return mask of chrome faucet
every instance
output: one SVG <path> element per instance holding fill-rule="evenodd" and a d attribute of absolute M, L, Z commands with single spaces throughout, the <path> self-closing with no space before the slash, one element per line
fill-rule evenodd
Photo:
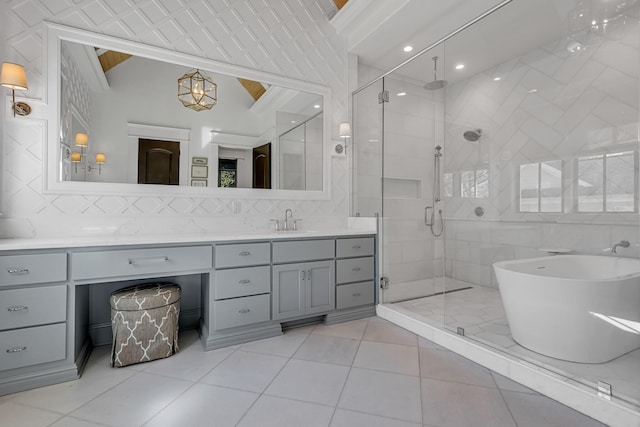
<path fill-rule="evenodd" d="M 292 212 L 292 210 L 290 209 L 286 209 L 283 223 L 282 228 L 283 231 L 288 231 L 289 229 L 289 224 L 288 220 L 289 218 L 293 219 Z"/>
<path fill-rule="evenodd" d="M 620 247 L 627 248 L 630 246 L 630 242 L 627 240 L 621 240 L 621 241 L 613 245 L 613 246 L 611 249 L 611 254 L 615 254 L 617 253 L 616 251 L 617 247 Z"/>

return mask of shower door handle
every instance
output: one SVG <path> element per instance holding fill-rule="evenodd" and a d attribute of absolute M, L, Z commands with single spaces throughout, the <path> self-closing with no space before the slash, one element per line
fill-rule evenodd
<path fill-rule="evenodd" d="M 430 214 L 433 208 L 432 206 L 427 206 L 426 208 L 425 206 L 424 221 L 424 222 L 426 226 L 430 226 L 432 225 L 431 220 L 432 215 Z"/>

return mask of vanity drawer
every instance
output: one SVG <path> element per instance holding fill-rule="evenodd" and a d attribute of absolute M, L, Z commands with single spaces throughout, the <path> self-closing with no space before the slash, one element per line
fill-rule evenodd
<path fill-rule="evenodd" d="M 273 242 L 273 257 L 274 263 L 280 263 L 319 260 L 334 258 L 335 254 L 335 248 L 334 239 L 328 240 L 287 241 Z"/>
<path fill-rule="evenodd" d="M 239 267 L 266 264 L 271 262 L 269 242 L 261 243 L 247 243 L 223 245 L 215 245 L 215 268 Z"/>
<path fill-rule="evenodd" d="M 336 242 L 336 256 L 339 258 L 355 257 L 370 256 L 374 255 L 374 237 L 366 237 L 364 238 L 359 238 L 337 239 Z"/>
<path fill-rule="evenodd" d="M 66 285 L 57 285 L 59 286 L 37 287 L 31 288 L 6 290 L 0 291 L 0 330 L 12 329 L 58 322 L 64 322 L 66 319 L 67 296 Z"/>
<path fill-rule="evenodd" d="M 336 308 L 341 309 L 365 305 L 374 303 L 374 285 L 373 281 L 369 281 L 363 282 L 337 286 L 336 289 Z"/>
<path fill-rule="evenodd" d="M 59 323 L 57 324 L 0 332 L 0 371 L 12 369 L 60 360 L 66 358 L 66 323 Z"/>
<path fill-rule="evenodd" d="M 212 262 L 212 246 L 190 246 L 186 247 L 176 247 L 86 252 L 72 253 L 71 258 L 72 279 L 79 280 L 125 276 L 135 276 L 145 274 L 159 275 L 180 272 L 187 272 L 197 270 L 210 269 Z"/>
<path fill-rule="evenodd" d="M 214 297 L 216 300 L 221 299 L 238 297 L 266 293 L 270 293 L 271 285 L 271 271 L 270 266 L 260 266 L 258 267 L 250 267 L 225 270 L 217 270 L 215 273 L 215 288 Z"/>
<path fill-rule="evenodd" d="M 271 320 L 270 319 L 270 294 L 259 295 L 218 301 L 213 301 L 213 308 L 214 328 L 218 330 L 247 325 Z"/>
<path fill-rule="evenodd" d="M 67 264 L 66 253 L 51 253 L 49 254 L 35 254 L 4 256 L 0 256 L 0 286 L 6 286 L 26 284 L 32 284 L 52 282 L 58 282 L 67 280 Z"/>
<path fill-rule="evenodd" d="M 340 260 L 336 260 L 336 283 L 345 283 L 365 281 L 374 278 L 374 257 L 365 257 L 363 258 L 356 258 Z"/>

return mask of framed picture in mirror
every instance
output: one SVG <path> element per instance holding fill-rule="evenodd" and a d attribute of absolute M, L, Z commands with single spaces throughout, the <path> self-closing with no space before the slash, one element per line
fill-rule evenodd
<path fill-rule="evenodd" d="M 208 163 L 208 158 L 206 157 L 192 157 L 192 164 L 195 165 L 207 165 Z"/>
<path fill-rule="evenodd" d="M 208 178 L 208 166 L 198 165 L 193 164 L 191 168 L 191 174 L 192 178 Z"/>

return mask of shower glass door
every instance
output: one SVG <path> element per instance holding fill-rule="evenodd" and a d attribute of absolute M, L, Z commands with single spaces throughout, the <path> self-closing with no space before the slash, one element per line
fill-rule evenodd
<path fill-rule="evenodd" d="M 436 105 L 439 95 L 434 91 L 426 90 L 421 83 L 405 76 L 401 69 L 384 78 L 385 100 L 383 104 L 383 142 L 382 211 L 382 230 L 383 256 L 381 264 L 383 277 L 388 279 L 388 287 L 384 292 L 383 302 L 412 304 L 415 299 L 436 294 L 436 279 L 441 273 L 435 267 L 435 239 L 428 224 L 434 204 L 434 149 L 436 145 Z"/>

